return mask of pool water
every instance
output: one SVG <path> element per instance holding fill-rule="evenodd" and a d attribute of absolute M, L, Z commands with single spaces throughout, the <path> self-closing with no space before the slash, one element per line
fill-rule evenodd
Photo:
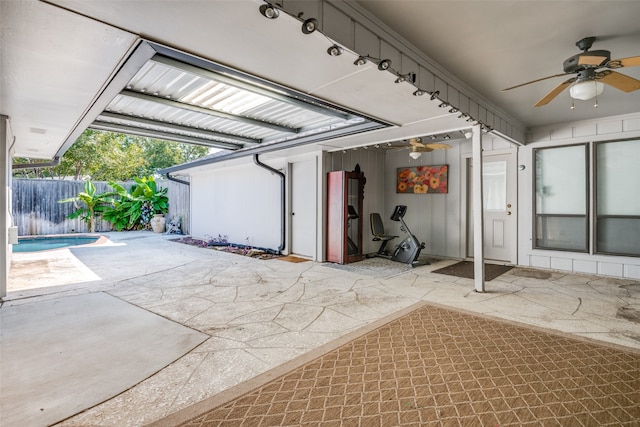
<path fill-rule="evenodd" d="M 59 237 L 31 237 L 19 238 L 19 243 L 13 246 L 13 252 L 32 252 L 56 249 L 67 247 L 90 244 L 98 241 L 99 237 L 93 236 L 81 236 Z"/>

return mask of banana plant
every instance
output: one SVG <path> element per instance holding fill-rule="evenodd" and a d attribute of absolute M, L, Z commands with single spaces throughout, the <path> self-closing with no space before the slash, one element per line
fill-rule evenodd
<path fill-rule="evenodd" d="M 96 219 L 112 206 L 113 200 L 108 193 L 96 193 L 96 186 L 89 180 L 84 181 L 84 191 L 78 193 L 76 196 L 64 199 L 58 201 L 58 203 L 73 203 L 76 210 L 66 217 L 72 219 L 80 217 L 87 225 L 89 232 L 95 232 Z"/>
<path fill-rule="evenodd" d="M 153 176 L 148 177 L 134 178 L 135 183 L 128 191 L 124 186 L 112 181 L 108 183 L 114 191 L 108 194 L 117 198 L 112 206 L 104 212 L 104 219 L 110 222 L 117 231 L 136 229 L 142 227 L 147 227 L 150 220 L 153 214 L 165 214 L 168 210 L 168 205 L 167 188 L 158 189 L 157 185 Z"/>

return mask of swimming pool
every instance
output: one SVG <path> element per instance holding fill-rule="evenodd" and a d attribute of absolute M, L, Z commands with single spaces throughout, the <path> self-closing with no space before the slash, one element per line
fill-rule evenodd
<path fill-rule="evenodd" d="M 36 236 L 34 237 L 23 237 L 19 238 L 19 243 L 13 246 L 13 252 L 33 252 L 56 249 L 68 247 L 85 245 L 95 243 L 100 239 L 100 236 Z"/>

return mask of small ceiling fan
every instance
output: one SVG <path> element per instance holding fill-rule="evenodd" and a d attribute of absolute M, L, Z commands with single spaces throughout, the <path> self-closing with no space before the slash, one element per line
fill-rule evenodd
<path fill-rule="evenodd" d="M 575 74 L 576 75 L 561 83 L 553 89 L 536 103 L 535 107 L 546 105 L 565 89 L 570 86 L 570 96 L 575 99 L 588 100 L 602 93 L 605 84 L 625 92 L 630 92 L 640 89 L 640 80 L 625 75 L 611 70 L 626 67 L 640 66 L 640 56 L 611 60 L 610 50 L 597 50 L 589 51 L 597 37 L 587 37 L 577 41 L 576 46 L 583 52 L 572 56 L 563 62 L 564 73 L 548 76 L 501 90 L 506 91 L 553 78 Z"/>
<path fill-rule="evenodd" d="M 448 149 L 452 147 L 450 145 L 438 142 L 426 143 L 422 141 L 422 138 L 410 138 L 409 142 L 411 146 L 411 151 L 409 154 L 414 160 L 420 157 L 422 152 L 429 152 L 440 149 Z"/>

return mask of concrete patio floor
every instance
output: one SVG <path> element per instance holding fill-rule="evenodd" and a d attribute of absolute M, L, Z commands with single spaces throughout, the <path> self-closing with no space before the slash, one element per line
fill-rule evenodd
<path fill-rule="evenodd" d="M 102 292 L 208 335 L 208 339 L 178 360 L 126 391 L 59 424 L 63 426 L 134 426 L 147 424 L 219 393 L 375 321 L 421 301 L 427 301 L 628 347 L 640 349 L 640 281 L 516 268 L 486 284 L 487 293 L 474 293 L 472 280 L 432 273 L 436 269 L 452 264 L 456 260 L 447 260 L 382 277 L 341 270 L 316 262 L 291 263 L 279 260 L 260 260 L 168 241 L 177 237 L 143 232 L 103 233 L 111 239 L 108 244 L 53 251 L 41 256 L 15 254 L 4 308 L 88 293 Z"/>

